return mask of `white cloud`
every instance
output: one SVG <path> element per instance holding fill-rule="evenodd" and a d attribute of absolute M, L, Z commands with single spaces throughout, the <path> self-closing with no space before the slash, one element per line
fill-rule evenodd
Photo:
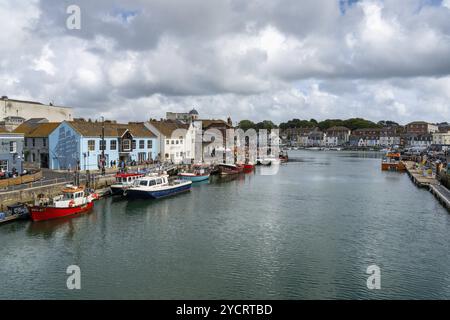
<path fill-rule="evenodd" d="M 346 8 L 345 15 L 340 10 L 336 0 L 270 2 L 222 0 L 212 2 L 199 0 L 173 1 L 114 0 L 80 1 L 83 22 L 81 31 L 65 30 L 65 3 L 58 0 L 24 1 L 0 0 L 0 19 L 3 23 L 0 41 L 5 44 L 0 48 L 0 78 L 5 95 L 75 106 L 78 115 L 95 117 L 102 113 L 106 116 L 126 120 L 140 120 L 151 117 L 161 117 L 169 110 L 183 111 L 196 106 L 204 117 L 251 118 L 258 121 L 269 117 L 276 122 L 294 118 L 331 118 L 357 116 L 378 120 L 388 118 L 402 122 L 418 119 L 440 121 L 450 117 L 450 18 L 449 1 L 443 1 L 442 6 L 430 5 L 420 0 L 413 0 L 400 4 L 392 0 L 363 0 Z"/>

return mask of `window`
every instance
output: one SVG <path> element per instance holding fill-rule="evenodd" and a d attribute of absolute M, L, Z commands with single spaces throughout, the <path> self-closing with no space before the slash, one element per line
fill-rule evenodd
<path fill-rule="evenodd" d="M 36 157 L 35 153 L 32 153 L 32 162 L 35 162 L 36 161 Z"/>
<path fill-rule="evenodd" d="M 146 180 L 141 180 L 139 184 L 142 186 L 147 186 L 148 185 Z"/>
<path fill-rule="evenodd" d="M 157 179 L 157 184 L 162 184 L 162 179 Z"/>
<path fill-rule="evenodd" d="M 47 145 L 47 139 L 45 138 L 43 138 L 43 146 L 46 147 Z"/>
<path fill-rule="evenodd" d="M 179 140 L 176 140 L 176 144 L 178 145 L 179 144 Z"/>
<path fill-rule="evenodd" d="M 149 186 L 154 186 L 156 183 L 156 181 L 154 180 L 150 180 L 149 182 Z"/>
<path fill-rule="evenodd" d="M 133 150 L 136 149 L 136 140 L 132 140 L 132 148 Z"/>
<path fill-rule="evenodd" d="M 169 145 L 170 143 L 170 141 L 168 140 L 166 140 L 166 144 Z"/>
<path fill-rule="evenodd" d="M 100 140 L 100 150 L 106 150 L 106 140 Z"/>
<path fill-rule="evenodd" d="M 35 147 L 35 138 L 32 138 L 32 146 Z"/>
<path fill-rule="evenodd" d="M 139 152 L 138 155 L 138 161 L 141 162 L 145 161 L 146 159 L 145 160 L 146 156 L 146 153 L 144 152 Z"/>
<path fill-rule="evenodd" d="M 139 140 L 139 147 L 140 149 L 144 149 L 145 147 L 145 140 Z"/>
<path fill-rule="evenodd" d="M 122 149 L 128 151 L 130 150 L 130 140 L 128 139 L 126 139 L 122 141 Z"/>
<path fill-rule="evenodd" d="M 25 147 L 27 147 L 28 143 L 28 139 L 26 138 L 25 137 L 24 142 Z"/>
<path fill-rule="evenodd" d="M 95 140 L 88 140 L 88 151 L 94 151 L 95 149 Z"/>
<path fill-rule="evenodd" d="M 3 171 L 8 171 L 8 161 L 6 160 L 0 160 L 0 170 Z"/>
<path fill-rule="evenodd" d="M 150 140 L 147 140 L 147 147 L 148 149 L 152 149 L 153 142 L 152 144 L 152 142 L 154 141 Z"/>
<path fill-rule="evenodd" d="M 117 148 L 117 141 L 115 140 L 111 140 L 110 143 L 110 150 L 116 150 Z"/>
<path fill-rule="evenodd" d="M 171 144 L 174 145 L 174 140 L 171 140 Z"/>
<path fill-rule="evenodd" d="M 10 153 L 16 153 L 17 151 L 17 142 L 13 141 L 11 141 L 10 144 Z"/>

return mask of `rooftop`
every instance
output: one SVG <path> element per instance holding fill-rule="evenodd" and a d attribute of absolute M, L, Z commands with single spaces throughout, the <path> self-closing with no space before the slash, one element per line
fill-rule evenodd
<path fill-rule="evenodd" d="M 165 136 L 167 137 L 171 136 L 174 131 L 178 129 L 183 129 L 187 130 L 189 127 L 188 125 L 176 120 L 154 120 L 152 119 L 148 122 L 154 127 Z"/>
<path fill-rule="evenodd" d="M 105 137 L 120 137 L 128 130 L 132 136 L 137 137 L 148 137 L 152 138 L 156 137 L 155 134 L 145 127 L 144 123 L 132 122 L 125 124 L 110 122 L 105 121 L 104 126 L 104 131 Z M 83 136 L 88 137 L 100 137 L 102 134 L 102 122 L 83 121 L 77 120 L 79 121 L 73 121 L 67 122 L 73 129 Z"/>

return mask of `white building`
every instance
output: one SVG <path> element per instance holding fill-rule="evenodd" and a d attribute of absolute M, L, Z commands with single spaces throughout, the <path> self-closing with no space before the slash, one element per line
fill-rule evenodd
<path fill-rule="evenodd" d="M 146 127 L 156 134 L 159 143 L 160 157 L 161 161 L 171 161 L 174 163 L 190 163 L 195 157 L 195 137 L 196 129 L 193 123 L 187 124 L 174 120 L 151 120 L 145 123 Z"/>
<path fill-rule="evenodd" d="M 53 106 L 52 104 L 46 105 L 38 102 L 10 99 L 6 96 L 0 97 L 0 122 L 4 125 L 7 130 L 13 130 L 26 120 L 33 118 L 46 118 L 50 122 L 56 122 L 69 121 L 73 120 L 73 110 L 69 107 Z"/>
<path fill-rule="evenodd" d="M 442 145 L 450 145 L 450 132 L 441 132 L 437 133 L 433 133 L 433 144 Z"/>

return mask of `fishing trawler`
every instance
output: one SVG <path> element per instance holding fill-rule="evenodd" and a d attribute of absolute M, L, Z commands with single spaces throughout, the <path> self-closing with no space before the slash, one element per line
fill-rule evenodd
<path fill-rule="evenodd" d="M 41 197 L 36 200 L 35 205 L 30 207 L 30 213 L 33 221 L 42 221 L 64 217 L 86 212 L 92 209 L 94 205 L 94 201 L 99 197 L 96 193 L 87 192 L 84 187 L 71 185 L 66 185 L 62 192 L 62 194 L 52 199 Z"/>

